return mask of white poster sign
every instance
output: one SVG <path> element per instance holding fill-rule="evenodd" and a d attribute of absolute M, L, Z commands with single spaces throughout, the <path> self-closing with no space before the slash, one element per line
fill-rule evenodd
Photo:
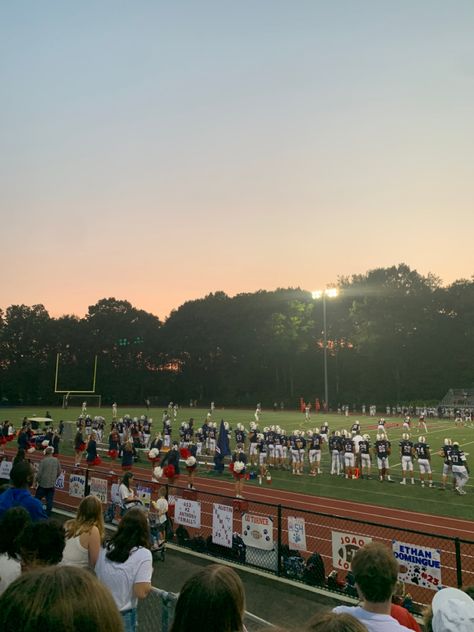
<path fill-rule="evenodd" d="M 242 519 L 242 538 L 245 544 L 249 546 L 265 550 L 273 550 L 273 522 L 270 517 L 248 514 L 243 514 Z"/>
<path fill-rule="evenodd" d="M 113 483 L 111 486 L 111 501 L 116 504 L 120 504 L 121 500 L 119 491 L 120 485 L 119 483 Z"/>
<path fill-rule="evenodd" d="M 71 474 L 69 481 L 69 496 L 81 498 L 84 496 L 85 488 L 85 476 L 81 474 Z"/>
<path fill-rule="evenodd" d="M 55 482 L 55 489 L 62 490 L 64 490 L 65 486 L 65 477 L 66 473 L 65 470 L 61 470 L 61 471 Z"/>
<path fill-rule="evenodd" d="M 5 459 L 1 461 L 0 466 L 0 479 L 7 479 L 7 481 L 10 477 L 10 473 L 12 468 L 12 462 Z"/>
<path fill-rule="evenodd" d="M 400 565 L 399 575 L 398 576 L 401 581 L 429 589 L 436 590 L 441 586 L 441 567 L 440 550 L 413 544 L 409 544 L 393 540 L 392 545 L 393 552 Z"/>
<path fill-rule="evenodd" d="M 90 480 L 90 494 L 97 497 L 103 504 L 107 503 L 107 480 L 93 477 Z"/>
<path fill-rule="evenodd" d="M 233 523 L 233 506 L 223 505 L 215 503 L 213 506 L 212 531 L 212 542 L 232 549 Z"/>
<path fill-rule="evenodd" d="M 307 550 L 306 546 L 305 523 L 304 518 L 296 517 L 288 516 L 288 540 L 289 548 L 293 550 L 299 550 L 303 551 Z"/>
<path fill-rule="evenodd" d="M 181 498 L 176 498 L 174 520 L 176 524 L 180 524 L 186 527 L 199 528 L 201 527 L 201 503 L 197 501 L 193 501 Z"/>
<path fill-rule="evenodd" d="M 361 548 L 372 541 L 371 537 L 362 536 L 349 533 L 332 531 L 332 547 L 333 565 L 335 569 L 349 570 L 354 555 L 359 548 Z"/>
<path fill-rule="evenodd" d="M 150 508 L 151 496 L 151 489 L 152 488 L 139 486 L 137 484 L 137 498 L 142 502 L 145 507 L 149 509 Z"/>

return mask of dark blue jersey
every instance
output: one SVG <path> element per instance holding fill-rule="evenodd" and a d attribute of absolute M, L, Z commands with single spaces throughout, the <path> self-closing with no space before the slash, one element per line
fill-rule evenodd
<path fill-rule="evenodd" d="M 379 440 L 375 442 L 375 450 L 378 458 L 384 458 L 388 456 L 390 451 L 390 442 L 384 439 L 383 440 Z"/>
<path fill-rule="evenodd" d="M 454 448 L 451 453 L 451 462 L 453 466 L 465 466 L 466 458 L 464 452 L 461 450 Z"/>
<path fill-rule="evenodd" d="M 246 434 L 245 431 L 239 430 L 235 430 L 235 439 L 236 443 L 245 443 Z"/>
<path fill-rule="evenodd" d="M 420 459 L 428 459 L 429 457 L 429 446 L 425 443 L 419 442 L 414 445 L 414 446 L 417 456 Z"/>
<path fill-rule="evenodd" d="M 404 456 L 411 456 L 413 452 L 413 442 L 412 442 L 408 440 L 403 440 L 399 443 L 401 455 Z"/>
<path fill-rule="evenodd" d="M 354 453 L 355 449 L 355 446 L 353 440 L 349 438 L 347 438 L 343 440 L 343 448 L 345 453 Z"/>
<path fill-rule="evenodd" d="M 362 454 L 369 454 L 370 452 L 370 443 L 369 441 L 364 439 L 364 440 L 359 442 L 359 453 Z"/>

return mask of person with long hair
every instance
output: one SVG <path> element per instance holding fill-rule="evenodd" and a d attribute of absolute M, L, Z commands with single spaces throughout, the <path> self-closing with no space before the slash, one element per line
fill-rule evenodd
<path fill-rule="evenodd" d="M 208 632 L 243 632 L 244 628 L 243 620 L 245 609 L 245 594 L 243 584 L 236 572 L 231 568 L 223 565 L 213 564 L 201 570 L 186 581 L 180 592 L 176 606 L 174 618 L 170 632 L 188 632 L 191 626 L 190 621 L 199 622 L 199 628 Z"/>
<path fill-rule="evenodd" d="M 75 518 L 65 523 L 66 539 L 66 543 L 63 555 L 62 564 L 94 569 L 98 558 L 102 542 L 105 532 L 102 504 L 98 498 L 94 496 L 88 496 L 82 499 Z"/>
<path fill-rule="evenodd" d="M 11 582 L 21 575 L 21 564 L 19 546 L 19 537 L 31 521 L 30 515 L 25 508 L 17 506 L 10 509 L 4 514 L 0 521 L 0 594 L 2 594 Z"/>
<path fill-rule="evenodd" d="M 0 598 L 0 629 L 4 632 L 35 632 L 42 630 L 54 632 L 120 632 L 124 629 L 121 617 L 110 593 L 97 579 L 93 574 L 83 569 L 64 566 L 54 566 L 34 570 L 24 574 L 11 584 Z"/>
<path fill-rule="evenodd" d="M 87 454 L 87 463 L 88 467 L 92 467 L 101 463 L 101 460 L 97 452 L 97 436 L 95 432 L 91 432 L 88 443 L 86 448 Z"/>
<path fill-rule="evenodd" d="M 121 462 L 122 470 L 129 470 L 132 468 L 136 452 L 131 441 L 126 440 L 121 448 L 121 457 L 122 461 Z"/>
<path fill-rule="evenodd" d="M 132 508 L 123 517 L 116 532 L 107 544 L 105 549 L 101 549 L 95 569 L 96 574 L 100 581 L 108 587 L 122 616 L 126 632 L 134 632 L 137 628 L 137 608 L 138 600 L 146 597 L 151 589 L 151 581 L 153 569 L 150 547 L 150 535 L 148 522 L 146 514 L 138 508 Z"/>
<path fill-rule="evenodd" d="M 140 499 L 136 498 L 135 493 L 132 487 L 133 473 L 128 471 L 123 474 L 121 483 L 119 487 L 119 495 L 122 508 L 127 510 L 133 507 L 139 506 L 143 505 Z"/>

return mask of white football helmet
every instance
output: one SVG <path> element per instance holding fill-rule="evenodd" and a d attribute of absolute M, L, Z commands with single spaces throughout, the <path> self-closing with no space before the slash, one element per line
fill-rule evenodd
<path fill-rule="evenodd" d="M 421 443 L 426 443 L 426 438 L 423 436 L 419 436 L 418 438 L 418 442 Z"/>

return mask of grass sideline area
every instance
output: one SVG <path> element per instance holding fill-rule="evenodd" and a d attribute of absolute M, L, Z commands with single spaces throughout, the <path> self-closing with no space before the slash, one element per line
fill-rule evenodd
<path fill-rule="evenodd" d="M 442 458 L 436 454 L 443 444 L 445 436 L 458 441 L 468 455 L 474 443 L 474 429 L 470 427 L 455 427 L 453 421 L 433 419 L 427 421 L 429 432 L 426 439 L 431 448 L 434 488 L 421 487 L 416 459 L 414 465 L 416 485 L 400 486 L 401 470 L 398 443 L 403 432 L 402 419 L 385 417 L 388 436 L 392 444 L 392 453 L 390 457 L 391 474 L 395 484 L 379 483 L 374 466 L 371 480 L 349 480 L 329 475 L 330 462 L 328 448 L 323 450 L 321 466 L 323 474 L 314 478 L 307 476 L 295 477 L 289 472 L 272 469 L 272 486 L 284 490 L 408 510 L 473 520 L 473 494 L 474 489 L 470 480 L 466 487 L 467 495 L 462 498 L 450 489 L 444 492 L 439 490 L 442 468 Z M 357 419 L 361 422 L 362 433 L 369 433 L 373 444 L 377 430 L 377 417 L 351 415 L 347 417 L 333 413 L 312 415 L 310 421 L 306 421 L 303 413 L 292 411 L 275 411 L 263 409 L 258 428 L 277 424 L 289 433 L 295 429 L 309 430 L 320 426 L 323 420 L 328 420 L 330 430 L 350 429 L 351 424 Z M 240 422 L 248 429 L 250 421 L 254 420 L 254 411 L 234 409 L 216 408 L 211 419 L 219 424 L 221 419 L 230 423 L 233 430 Z M 44 416 L 45 411 L 36 407 L 1 407 L 0 412 L 0 421 L 10 420 L 17 429 L 24 417 Z M 173 438 L 177 439 L 179 424 L 192 416 L 195 420 L 195 427 L 200 427 L 209 410 L 201 408 L 181 408 L 173 425 Z M 49 408 L 55 428 L 60 420 L 75 421 L 81 412 L 80 407 L 70 407 L 67 411 L 60 408 Z M 87 409 L 90 416 L 101 415 L 108 421 L 103 439 L 107 440 L 112 414 L 111 407 Z M 162 408 L 151 408 L 148 414 L 153 420 L 152 428 L 154 432 L 162 430 Z M 119 417 L 128 414 L 133 418 L 146 413 L 144 407 L 119 407 Z M 60 446 L 60 454 L 73 455 L 72 442 L 63 441 Z M 417 430 L 418 420 L 413 418 L 411 437 L 416 442 L 421 431 Z M 196 474 L 212 476 L 213 474 L 201 468 Z M 258 485 L 258 480 L 250 480 L 245 485 Z M 230 472 L 226 469 L 226 475 L 231 480 Z M 231 448 L 236 443 L 232 439 Z M 420 530 L 424 526 L 421 519 Z M 104 463 L 109 459 L 105 455 Z M 468 463 L 473 460 L 468 456 Z"/>

